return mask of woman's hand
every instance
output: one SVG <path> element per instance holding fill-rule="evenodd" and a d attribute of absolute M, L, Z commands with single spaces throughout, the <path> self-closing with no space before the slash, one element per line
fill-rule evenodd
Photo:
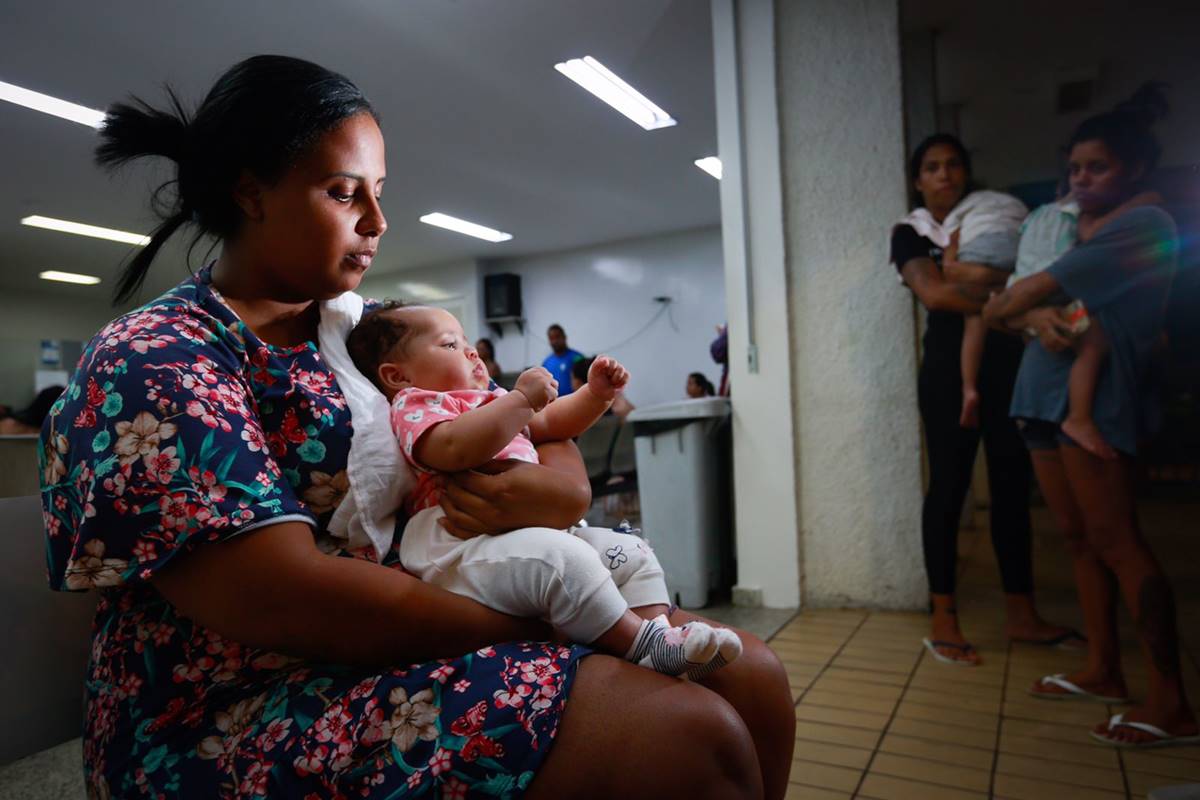
<path fill-rule="evenodd" d="M 523 527 L 565 528 L 577 523 L 586 513 L 591 501 L 590 485 L 578 449 L 570 442 L 551 442 L 538 448 L 541 465 L 514 461 L 494 461 L 479 469 L 446 476 L 441 506 L 446 514 L 441 523 L 449 533 L 463 539 L 481 535 L 495 535 Z"/>
<path fill-rule="evenodd" d="M 1055 307 L 1042 307 L 1026 312 L 1023 320 L 1029 330 L 1035 333 L 1043 348 L 1050 352 L 1059 352 L 1069 348 L 1074 344 L 1070 332 L 1070 323 L 1063 308 Z"/>

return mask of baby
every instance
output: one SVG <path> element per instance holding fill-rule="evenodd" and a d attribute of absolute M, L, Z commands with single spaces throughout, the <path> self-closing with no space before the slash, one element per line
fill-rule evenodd
<path fill-rule="evenodd" d="M 487 371 L 454 316 L 443 309 L 389 303 L 365 315 L 350 335 L 347 347 L 358 369 L 378 386 L 391 402 L 391 426 L 405 457 L 418 473 L 418 485 L 405 504 L 410 517 L 399 546 L 402 566 L 420 578 L 508 614 L 543 618 L 574 640 L 665 674 L 699 679 L 739 657 L 743 646 L 735 632 L 696 621 L 673 628 L 666 618 L 669 598 L 660 564 L 643 540 L 629 532 L 582 527 L 565 530 L 526 527 L 499 535 L 460 539 L 442 527 L 442 474 L 479 468 L 491 461 L 511 459 L 537 463 L 535 444 L 577 437 L 603 415 L 629 375 L 613 358 L 595 358 L 583 389 L 557 399 L 557 383 L 543 367 L 523 371 L 512 392 L 490 387 Z"/>

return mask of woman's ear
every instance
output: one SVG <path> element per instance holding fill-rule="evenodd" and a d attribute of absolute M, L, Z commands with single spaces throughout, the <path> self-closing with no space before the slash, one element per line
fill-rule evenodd
<path fill-rule="evenodd" d="M 378 367 L 377 374 L 380 384 L 386 388 L 391 395 L 412 386 L 412 382 L 407 378 L 404 371 L 400 365 L 393 363 L 383 363 Z"/>
<path fill-rule="evenodd" d="M 246 218 L 255 221 L 261 221 L 264 215 L 263 202 L 263 188 L 261 182 L 247 170 L 243 170 L 234 187 L 234 200 Z"/>

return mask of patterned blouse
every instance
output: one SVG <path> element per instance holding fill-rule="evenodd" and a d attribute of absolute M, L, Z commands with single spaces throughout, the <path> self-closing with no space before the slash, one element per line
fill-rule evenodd
<path fill-rule="evenodd" d="M 374 671 L 302 660 L 227 640 L 183 616 L 148 581 L 170 561 L 199 546 L 287 520 L 306 521 L 330 556 L 371 557 L 338 549 L 321 528 L 347 491 L 346 464 L 353 429 L 345 400 L 312 341 L 288 349 L 264 344 L 242 323 L 211 286 L 209 268 L 157 299 L 107 325 L 89 344 L 69 385 L 44 425 L 40 463 L 49 579 L 54 590 L 100 590 L 86 685 L 85 772 L 91 797 L 508 798 L 521 796 L 551 746 L 583 648 L 531 642 L 499 644 L 457 658 Z M 395 547 L 379 568 L 397 568 Z"/>

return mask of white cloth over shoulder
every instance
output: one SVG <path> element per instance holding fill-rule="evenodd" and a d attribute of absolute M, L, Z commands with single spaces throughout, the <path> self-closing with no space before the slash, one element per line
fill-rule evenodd
<path fill-rule="evenodd" d="M 349 547 L 356 548 L 371 545 L 380 562 L 392 546 L 396 527 L 396 516 L 406 496 L 416 485 L 415 475 L 403 458 L 390 427 L 388 401 L 372 382 L 354 366 L 346 344 L 349 333 L 362 317 L 364 298 L 353 292 L 347 292 L 322 304 L 318 334 L 320 354 L 334 373 L 350 410 L 353 431 L 347 469 L 349 489 L 328 525 L 330 535 L 346 540 Z"/>
<path fill-rule="evenodd" d="M 910 225 L 921 235 L 943 248 L 949 247 L 953 232 L 959 231 L 959 247 L 979 236 L 992 233 L 1016 233 L 1029 211 L 1021 201 L 1009 194 L 994 191 L 980 190 L 968 194 L 947 216 L 943 222 L 937 222 L 926 208 L 915 209 L 896 223 Z"/>

